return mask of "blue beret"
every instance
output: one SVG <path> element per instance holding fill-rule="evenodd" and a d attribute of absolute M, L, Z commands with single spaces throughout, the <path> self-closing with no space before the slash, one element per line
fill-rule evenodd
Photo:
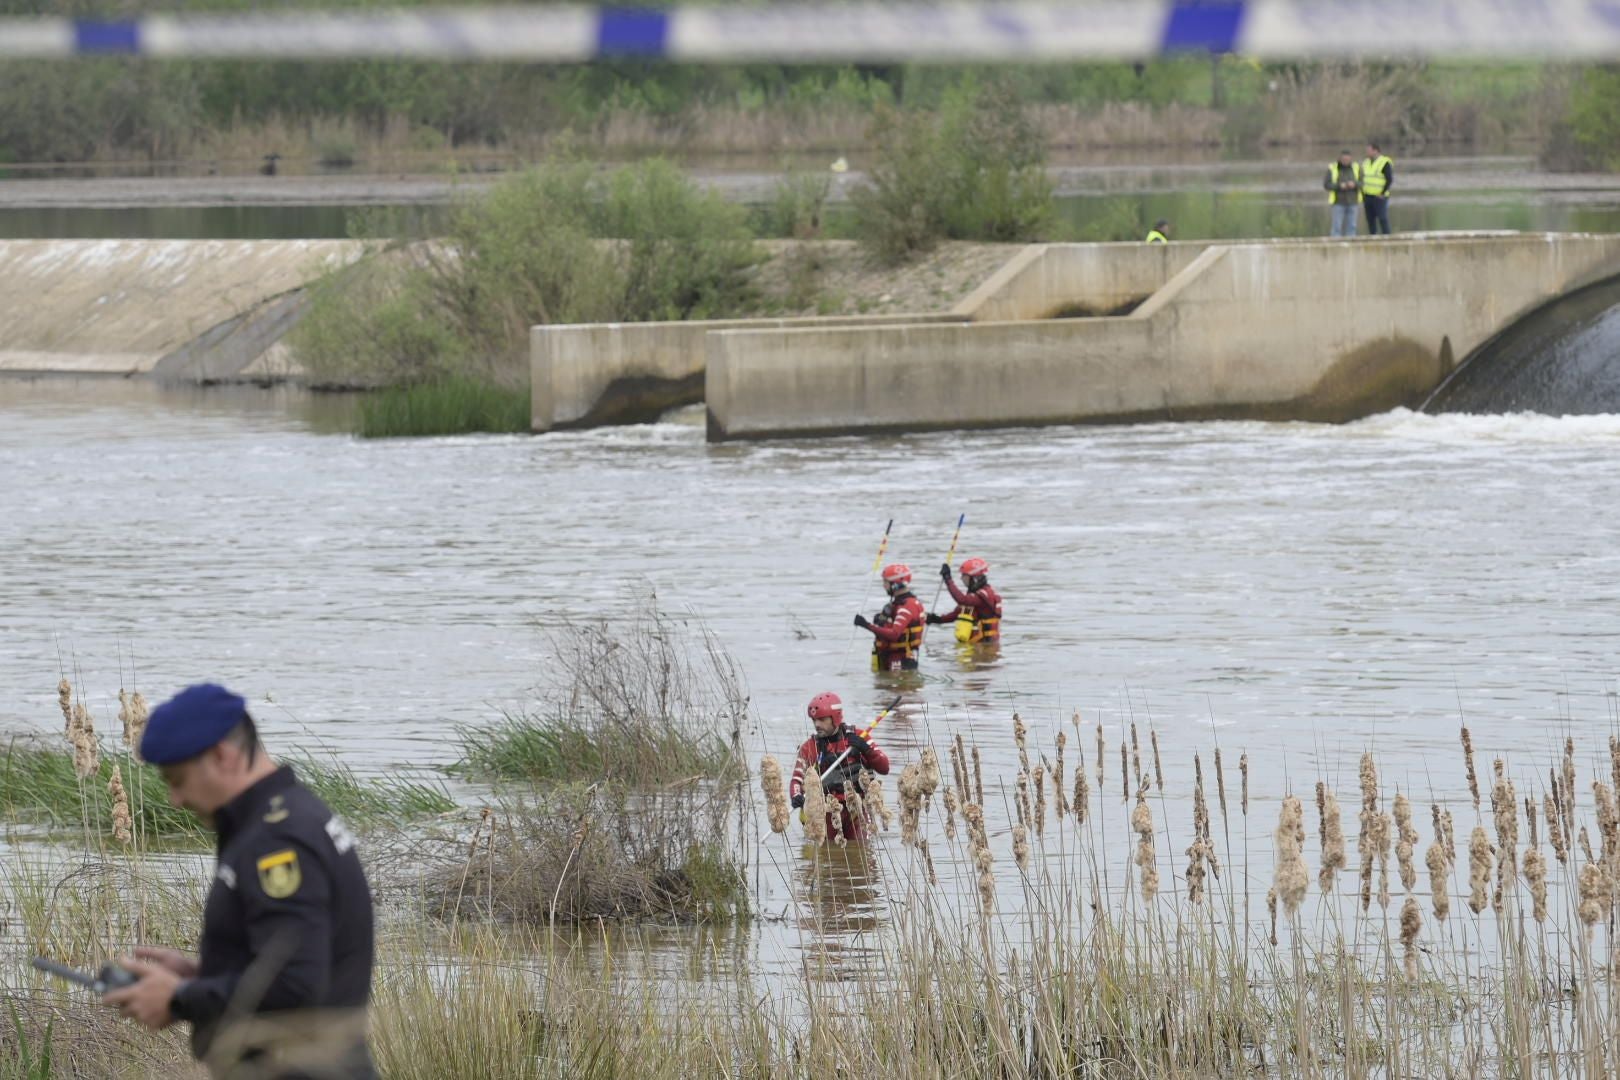
<path fill-rule="evenodd" d="M 206 683 L 190 686 L 152 711 L 140 743 L 140 757 L 153 765 L 168 765 L 188 760 L 217 744 L 246 717 L 245 699 L 216 684 Z"/>

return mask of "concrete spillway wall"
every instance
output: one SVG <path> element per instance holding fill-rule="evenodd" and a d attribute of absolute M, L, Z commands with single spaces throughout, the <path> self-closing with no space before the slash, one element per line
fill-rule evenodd
<path fill-rule="evenodd" d="M 363 246 L 350 241 L 294 241 L 0 240 L 0 373 L 68 373 L 125 376 L 146 374 L 201 381 L 275 375 L 271 353 L 304 309 L 301 287 L 327 268 L 359 257 Z"/>
<path fill-rule="evenodd" d="M 1359 241 L 1289 241 L 1210 245 L 1050 246 L 1033 253 L 1000 284 L 1005 298 L 979 297 L 977 311 L 1050 312 L 1076 275 L 1098 275 L 1111 257 L 1138 277 L 1116 291 L 1123 297 L 1151 278 L 1153 258 L 1169 277 L 1126 316 L 848 328 L 724 330 L 707 335 L 705 391 L 712 440 L 832 433 L 1187 418 L 1349 419 L 1421 400 L 1458 362 L 1521 315 L 1573 288 L 1620 272 L 1620 236 L 1521 234 L 1434 234 Z"/>

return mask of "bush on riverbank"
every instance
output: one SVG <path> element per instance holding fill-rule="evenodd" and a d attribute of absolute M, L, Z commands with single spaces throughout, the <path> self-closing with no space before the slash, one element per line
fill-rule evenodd
<path fill-rule="evenodd" d="M 365 438 L 449 435 L 467 433 L 521 433 L 530 431 L 530 395 L 526 387 L 510 387 L 478 377 L 446 375 L 428 381 L 388 387 L 368 394 L 359 401 L 356 433 Z"/>
<path fill-rule="evenodd" d="M 501 395 L 473 391 L 473 384 L 520 387 L 527 384 L 528 331 L 532 325 L 575 322 L 664 320 L 723 316 L 741 308 L 748 294 L 745 270 L 759 260 L 742 209 L 698 188 L 673 165 L 655 159 L 602 174 L 581 163 L 547 165 L 509 178 L 482 196 L 462 202 L 452 213 L 448 235 L 440 241 L 405 243 L 329 275 L 312 287 L 310 311 L 290 338 L 299 360 L 320 381 L 396 385 L 443 384 L 419 399 L 399 398 L 389 414 L 408 417 L 408 405 L 444 415 L 475 405 L 483 409 Z"/>
<path fill-rule="evenodd" d="M 971 85 L 946 96 L 938 113 L 883 111 L 877 122 L 878 159 L 871 165 L 867 183 L 853 190 L 857 237 L 876 257 L 898 263 L 947 239 L 1019 241 L 1035 239 L 1050 222 L 1054 209 L 1052 185 L 1045 171 L 1046 145 L 1037 127 L 1003 85 L 982 88 Z"/>
<path fill-rule="evenodd" d="M 590 621 L 563 619 L 546 633 L 552 654 L 535 705 L 491 727 L 465 726 L 459 730 L 464 755 L 452 771 L 481 781 L 520 780 L 535 783 L 600 782 L 635 789 L 660 789 L 676 779 L 698 779 L 719 784 L 735 783 L 745 774 L 738 747 L 749 698 L 735 663 L 697 618 L 670 616 L 651 595 L 629 599 L 630 609 Z"/>

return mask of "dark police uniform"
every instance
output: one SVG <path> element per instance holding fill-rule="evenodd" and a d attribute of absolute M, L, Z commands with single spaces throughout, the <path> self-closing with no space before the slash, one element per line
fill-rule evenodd
<path fill-rule="evenodd" d="M 227 1068 L 238 1059 L 250 1060 L 254 1076 L 370 1078 L 375 1074 L 365 1043 L 365 1012 L 369 1002 L 374 948 L 372 896 L 351 833 L 284 765 L 216 811 L 218 869 L 205 907 L 198 976 L 179 985 L 170 1004 L 174 1017 L 193 1023 L 192 1050 L 200 1060 L 219 1050 Z M 240 1050 L 215 1042 L 244 1016 L 255 1021 Z"/>

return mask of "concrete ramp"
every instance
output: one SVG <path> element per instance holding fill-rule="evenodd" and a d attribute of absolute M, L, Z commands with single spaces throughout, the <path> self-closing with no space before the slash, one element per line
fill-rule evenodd
<path fill-rule="evenodd" d="M 1343 421 L 1404 405 L 1415 407 L 1470 353 L 1526 313 L 1563 293 L 1620 272 L 1620 236 L 1506 233 L 1411 235 L 1354 241 L 1300 240 L 1224 244 L 1048 245 L 1014 261 L 976 304 L 973 323 L 805 329 L 731 329 L 708 333 L 705 391 L 711 440 L 843 433 L 1175 419 L 1253 418 Z M 1080 312 L 1103 312 L 1146 287 L 1152 294 L 1119 317 L 1049 318 L 1071 299 L 1090 297 Z"/>
<path fill-rule="evenodd" d="M 144 375 L 202 381 L 250 378 L 303 311 L 302 286 L 329 268 L 358 258 L 364 246 L 352 241 L 280 241 L 29 240 L 0 242 L 0 374 L 88 374 L 121 376 Z"/>

